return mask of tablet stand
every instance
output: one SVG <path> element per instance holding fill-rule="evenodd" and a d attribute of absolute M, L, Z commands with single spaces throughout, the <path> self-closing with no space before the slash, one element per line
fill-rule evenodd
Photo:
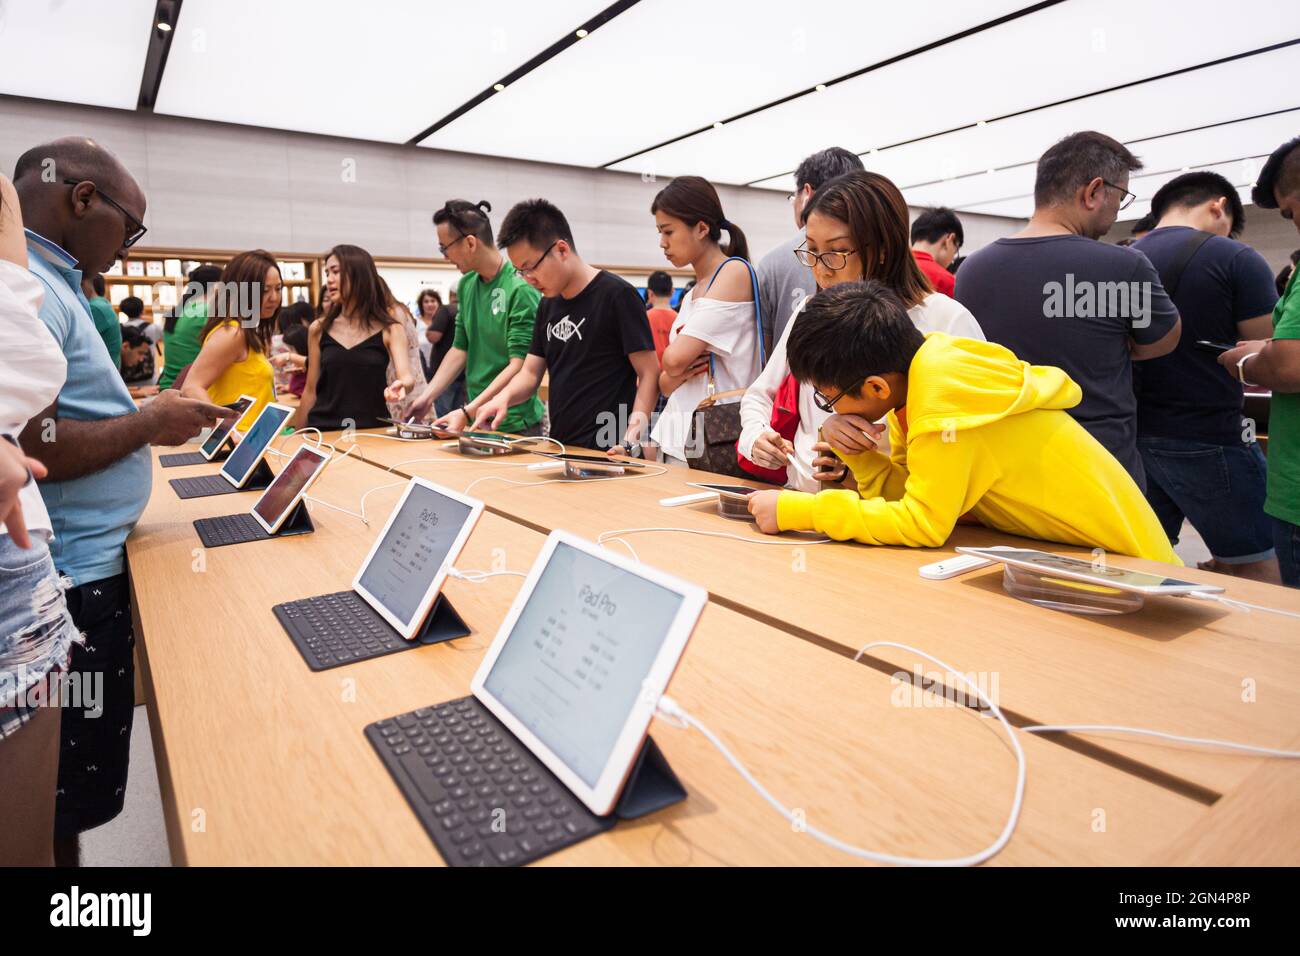
<path fill-rule="evenodd" d="M 263 456 L 239 490 L 244 491 L 255 490 L 259 491 L 267 489 L 276 476 Z"/>
<path fill-rule="evenodd" d="M 611 460 L 611 466 L 597 466 L 593 468 L 587 466 L 583 463 L 570 461 L 564 461 L 564 478 L 572 480 L 587 480 L 604 479 L 626 475 L 627 469 L 623 467 L 618 467 L 619 463 L 615 460 Z"/>
<path fill-rule="evenodd" d="M 422 644 L 429 645 L 467 636 L 473 632 L 444 595 L 440 593 L 420 630 L 416 633 L 415 640 Z"/>
<path fill-rule="evenodd" d="M 618 801 L 612 815 L 622 820 L 636 819 L 658 811 L 686 799 L 687 793 L 652 737 L 647 736 Z"/>

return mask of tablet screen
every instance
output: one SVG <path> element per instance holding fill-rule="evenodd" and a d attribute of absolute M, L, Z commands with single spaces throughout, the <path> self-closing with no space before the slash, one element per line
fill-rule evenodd
<path fill-rule="evenodd" d="M 274 527 L 283 513 L 294 505 L 296 498 L 310 479 L 325 463 L 327 456 L 308 446 L 300 448 L 255 504 L 253 510 L 269 526 Z"/>
<path fill-rule="evenodd" d="M 1030 549 L 1001 548 L 996 550 L 986 549 L 962 548 L 963 553 L 975 552 L 994 560 L 1007 562 L 1026 567 L 1043 574 L 1061 572 L 1072 578 L 1086 580 L 1123 589 L 1150 592 L 1165 590 L 1222 590 L 1214 585 L 1199 584 L 1161 575 L 1098 564 L 1073 558 Z"/>
<path fill-rule="evenodd" d="M 411 622 L 472 512 L 470 506 L 420 484 L 414 484 L 356 582 L 372 597 L 401 622 Z"/>
<path fill-rule="evenodd" d="M 730 497 L 747 497 L 762 489 L 755 488 L 747 486 L 709 483 L 697 483 L 691 482 L 691 486 L 715 492 Z"/>
<path fill-rule="evenodd" d="M 583 781 L 595 788 L 682 604 L 683 595 L 564 543 L 558 543 L 485 679 L 483 686 Z"/>
<path fill-rule="evenodd" d="M 257 463 L 266 448 L 279 432 L 281 427 L 291 413 L 290 409 L 268 404 L 263 410 L 244 438 L 226 460 L 222 468 L 222 473 L 235 482 L 241 483 Z"/>
<path fill-rule="evenodd" d="M 206 458 L 211 459 L 217 452 L 241 417 L 221 420 L 212 430 L 207 439 L 200 448 Z M 245 396 L 228 406 L 242 415 L 252 403 L 252 399 Z"/>

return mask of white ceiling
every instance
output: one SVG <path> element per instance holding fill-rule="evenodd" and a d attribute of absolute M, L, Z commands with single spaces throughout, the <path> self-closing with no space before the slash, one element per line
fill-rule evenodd
<path fill-rule="evenodd" d="M 0 3 L 0 93 L 132 110 L 137 104 L 156 0 L 115 0 L 111 5 L 101 0 L 9 0 Z"/>
<path fill-rule="evenodd" d="M 1262 156 L 1300 129 L 1300 94 L 1288 78 L 1300 77 L 1300 44 L 1207 67 L 1202 64 L 1293 39 L 1294 0 L 1068 0 L 983 30 L 978 27 L 1030 6 L 1032 0 L 860 0 L 804 10 L 791 0 L 642 0 L 421 141 L 422 146 L 670 177 L 691 172 L 718 182 L 790 190 L 793 169 L 805 155 L 833 144 L 863 153 L 866 165 L 895 179 L 912 205 L 944 204 L 974 212 L 1023 217 L 1032 209 L 1034 160 L 1067 132 L 1093 127 L 1129 143 L 1147 165 L 1132 187 L 1140 198 L 1123 216 L 1139 216 L 1154 189 L 1183 168 L 1230 168 L 1232 182 L 1248 187 Z M 157 113 L 393 143 L 409 142 L 605 9 L 612 0 L 490 0 L 474 4 L 422 0 L 184 0 L 155 107 Z M 137 101 L 155 0 L 0 0 L 0 93 L 132 109 Z M 876 66 L 842 83 L 836 77 Z M 49 57 L 57 37 L 57 70 Z"/>

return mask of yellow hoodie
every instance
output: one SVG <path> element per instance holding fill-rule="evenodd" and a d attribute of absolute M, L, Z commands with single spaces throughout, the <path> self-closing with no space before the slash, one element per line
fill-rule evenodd
<path fill-rule="evenodd" d="M 1081 402 L 1081 388 L 1058 367 L 1029 365 L 998 344 L 931 333 L 917 352 L 908 372 L 907 402 L 902 422 L 895 411 L 888 414 L 891 456 L 874 451 L 843 458 L 857 480 L 859 493 L 832 489 L 815 495 L 784 490 L 778 500 L 778 525 L 783 530 L 816 530 L 838 540 L 852 539 L 869 544 L 937 547 L 945 543 L 958 519 L 967 513 L 985 526 L 1013 534 L 1089 547 L 1181 565 L 1156 517 L 1136 483 L 1112 455 L 1063 410 Z"/>

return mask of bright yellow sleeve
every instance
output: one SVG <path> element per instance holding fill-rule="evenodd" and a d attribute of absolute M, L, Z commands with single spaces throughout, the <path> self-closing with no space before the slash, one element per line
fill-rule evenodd
<path fill-rule="evenodd" d="M 854 460 L 874 456 L 874 462 L 862 462 L 864 472 L 853 469 L 861 487 L 869 486 L 891 491 L 901 479 L 904 487 L 896 499 L 890 500 L 888 495 L 862 497 L 849 490 L 826 490 L 815 495 L 786 491 L 778 499 L 777 521 L 781 530 L 815 530 L 837 540 L 855 540 L 866 544 L 938 547 L 946 541 L 959 518 L 988 488 L 972 485 L 973 467 L 980 443 L 977 439 L 943 443 L 941 435 L 930 433 L 914 441 L 910 450 L 912 467 L 911 472 L 872 451 Z M 875 467 L 869 476 L 868 467 Z"/>

